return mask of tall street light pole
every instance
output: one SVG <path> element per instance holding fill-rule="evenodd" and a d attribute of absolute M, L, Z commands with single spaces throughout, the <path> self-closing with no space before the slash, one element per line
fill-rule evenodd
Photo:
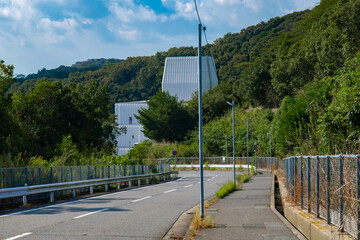
<path fill-rule="evenodd" d="M 269 132 L 270 142 L 269 140 L 270 144 L 270 147 L 269 152 L 271 165 L 271 169 L 272 171 L 272 166 L 273 162 L 272 164 L 272 158 L 271 145 L 271 132 Z"/>
<path fill-rule="evenodd" d="M 232 103 L 228 102 L 227 103 L 232 106 L 232 110 L 233 114 L 232 118 L 233 132 L 233 177 L 234 185 L 236 185 L 236 181 L 235 164 L 235 104 L 233 99 Z"/>
<path fill-rule="evenodd" d="M 247 162 L 248 174 L 249 176 L 249 120 L 247 120 Z"/>
<path fill-rule="evenodd" d="M 198 101 L 199 123 L 199 153 L 200 175 L 200 212 L 201 218 L 204 218 L 204 196 L 203 175 L 203 139 L 202 112 L 202 59 L 201 52 L 202 24 L 198 24 Z"/>

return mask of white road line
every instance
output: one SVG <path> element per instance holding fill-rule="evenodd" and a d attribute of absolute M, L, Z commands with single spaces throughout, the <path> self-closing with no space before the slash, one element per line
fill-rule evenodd
<path fill-rule="evenodd" d="M 214 177 L 210 178 L 212 179 L 216 178 Z"/>
<path fill-rule="evenodd" d="M 86 214 L 81 215 L 73 218 L 76 219 L 77 219 L 90 215 L 101 212 L 108 210 L 110 208 L 105 208 L 97 211 L 91 212 L 90 212 Z"/>
<path fill-rule="evenodd" d="M 186 188 L 193 186 L 193 184 L 191 184 L 189 185 L 183 187 Z"/>
<path fill-rule="evenodd" d="M 27 232 L 29 233 L 24 233 L 20 235 L 15 236 L 10 238 L 6 238 L 5 240 L 12 240 L 20 238 L 28 235 L 32 234 L 32 232 Z"/>
<path fill-rule="evenodd" d="M 146 197 L 145 197 L 131 201 L 132 202 L 134 203 L 137 202 L 147 199 L 152 197 L 153 196 L 148 196 Z"/>
<path fill-rule="evenodd" d="M 172 192 L 177 190 L 178 189 L 173 189 L 171 190 L 170 190 L 163 192 L 164 194 Z"/>
<path fill-rule="evenodd" d="M 3 215 L 0 215 L 0 218 L 6 217 L 14 215 L 17 215 L 25 213 L 32 212 L 49 208 L 76 203 L 98 198 L 101 198 L 105 196 L 109 196 L 113 195 L 122 194 L 131 191 L 137 191 L 141 189 L 145 189 L 150 187 L 153 186 L 157 186 L 155 185 L 149 185 L 151 186 L 137 187 L 139 188 L 130 189 L 126 189 L 119 192 L 109 193 L 105 193 L 98 196 L 91 197 L 85 198 L 78 200 L 71 201 L 57 204 L 48 205 L 48 206 L 31 209 L 17 212 Z M 162 185 L 168 184 L 182 180 L 182 178 L 179 179 Z"/>

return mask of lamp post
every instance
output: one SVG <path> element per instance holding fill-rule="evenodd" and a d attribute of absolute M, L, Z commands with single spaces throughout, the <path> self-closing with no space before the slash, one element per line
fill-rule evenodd
<path fill-rule="evenodd" d="M 232 118 L 233 132 L 233 177 L 234 185 L 236 185 L 236 181 L 235 164 L 235 104 L 233 99 L 232 103 L 228 102 L 227 103 L 232 106 L 232 110 L 233 114 Z"/>
<path fill-rule="evenodd" d="M 204 218 L 204 195 L 203 176 L 203 136 L 202 113 L 202 66 L 201 45 L 202 36 L 201 32 L 203 29 L 201 22 L 198 26 L 198 101 L 199 123 L 199 153 L 200 175 L 200 212 L 201 218 Z"/>
<path fill-rule="evenodd" d="M 249 120 L 247 120 L 247 162 L 248 174 L 249 176 Z"/>
<path fill-rule="evenodd" d="M 269 140 L 270 147 L 269 145 L 270 149 L 269 150 L 270 159 L 271 167 L 271 172 L 273 168 L 272 165 L 273 165 L 272 160 L 271 144 L 271 132 L 268 133 L 270 139 Z"/>

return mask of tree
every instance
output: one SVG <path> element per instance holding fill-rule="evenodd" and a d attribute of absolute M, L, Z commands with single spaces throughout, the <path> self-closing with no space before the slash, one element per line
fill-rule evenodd
<path fill-rule="evenodd" d="M 17 128 L 17 125 L 13 116 L 11 113 L 11 105 L 12 101 L 11 99 L 11 95 L 6 92 L 10 86 L 15 80 L 13 76 L 14 67 L 11 65 L 6 65 L 3 60 L 0 60 L 0 154 L 8 152 L 10 147 L 9 141 L 9 137 L 14 133 Z"/>
<path fill-rule="evenodd" d="M 144 127 L 143 131 L 145 136 L 153 140 L 160 141 L 171 141 L 169 142 L 179 141 L 183 140 L 189 130 L 193 129 L 193 125 L 192 119 L 186 110 L 185 105 L 182 101 L 178 102 L 176 97 L 171 96 L 168 92 L 164 92 L 160 91 L 148 100 L 148 109 L 140 109 L 138 112 L 139 114 L 135 116 Z"/>

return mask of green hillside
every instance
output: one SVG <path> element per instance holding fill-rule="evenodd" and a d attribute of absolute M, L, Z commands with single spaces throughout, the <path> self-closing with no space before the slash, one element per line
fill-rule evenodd
<path fill-rule="evenodd" d="M 354 153 L 359 150 L 360 118 L 360 97 L 358 87 L 360 83 L 360 2 L 355 0 L 323 0 L 313 9 L 277 17 L 242 30 L 238 33 L 230 33 L 203 47 L 203 54 L 214 56 L 220 84 L 203 96 L 204 120 L 204 146 L 206 155 L 225 155 L 225 134 L 230 139 L 231 135 L 229 106 L 226 101 L 235 100 L 237 121 L 237 155 L 247 155 L 244 141 L 246 121 L 250 120 L 250 145 L 258 144 L 258 155 L 269 154 L 269 131 L 274 141 L 272 152 L 280 156 L 295 154 L 311 154 Z M 169 56 L 195 56 L 198 49 L 191 47 L 178 47 L 150 56 L 128 58 L 122 61 L 111 59 L 81 64 L 49 70 L 44 69 L 35 74 L 13 80 L 11 67 L 2 62 L 0 74 L 1 85 L 0 120 L 0 153 L 7 156 L 17 156 L 18 162 L 26 164 L 34 157 L 45 157 L 48 162 L 64 162 L 68 164 L 84 164 L 85 159 L 97 159 L 96 156 L 103 156 L 103 161 L 115 162 L 117 158 L 110 157 L 114 144 L 111 128 L 114 124 L 114 116 L 110 114 L 115 102 L 150 99 L 160 90 L 165 58 Z M 197 131 L 190 131 L 186 134 L 182 133 L 178 143 L 138 145 L 130 154 L 135 158 L 168 156 L 173 148 L 178 148 L 180 156 L 197 156 Z M 188 118 L 189 129 L 196 129 L 197 101 L 195 97 L 185 106 Z M 79 121 L 86 121 L 80 132 L 76 131 Z M 90 131 L 92 124 L 94 118 L 96 127 Z M 45 149 L 57 149 L 52 152 Z M 52 100 L 47 105 L 46 99 Z"/>

